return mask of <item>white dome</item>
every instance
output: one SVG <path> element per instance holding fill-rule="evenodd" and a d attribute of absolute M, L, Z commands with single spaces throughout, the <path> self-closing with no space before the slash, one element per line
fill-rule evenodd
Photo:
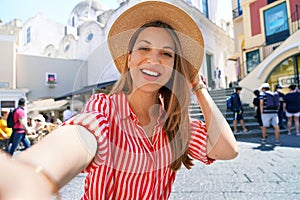
<path fill-rule="evenodd" d="M 71 13 L 81 13 L 85 11 L 87 8 L 88 10 L 90 6 L 92 10 L 97 11 L 103 11 L 107 10 L 106 6 L 100 2 L 96 0 L 85 0 L 77 4 L 74 8 Z"/>
<path fill-rule="evenodd" d="M 100 2 L 96 0 L 84 0 L 76 5 L 72 11 L 70 15 L 69 22 L 70 25 L 74 27 L 78 27 L 79 26 L 86 21 L 97 21 L 97 16 L 101 15 L 104 12 L 108 10 L 105 5 Z"/>

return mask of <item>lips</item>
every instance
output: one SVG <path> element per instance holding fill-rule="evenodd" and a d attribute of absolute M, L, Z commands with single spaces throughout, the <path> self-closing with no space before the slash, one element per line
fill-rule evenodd
<path fill-rule="evenodd" d="M 150 76 L 155 77 L 159 77 L 161 74 L 159 72 L 148 69 L 141 69 L 141 71 L 142 73 L 147 75 Z"/>

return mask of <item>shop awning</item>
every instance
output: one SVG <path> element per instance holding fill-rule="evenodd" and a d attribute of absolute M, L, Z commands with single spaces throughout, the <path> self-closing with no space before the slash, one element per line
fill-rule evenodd
<path fill-rule="evenodd" d="M 42 100 L 39 100 L 31 102 L 26 106 L 27 108 L 27 112 L 37 111 L 40 112 L 46 111 L 61 110 L 65 109 L 67 105 L 69 102 L 66 100 L 54 101 L 54 99 L 46 99 Z"/>
<path fill-rule="evenodd" d="M 96 89 L 100 89 L 104 88 L 108 86 L 115 85 L 113 84 L 117 81 L 116 80 L 112 81 L 103 83 L 100 83 L 88 86 L 85 87 L 75 91 L 67 93 L 61 96 L 55 98 L 55 101 L 62 100 L 62 99 L 66 99 L 67 97 L 71 97 L 75 95 L 85 94 L 87 93 L 91 93 Z"/>

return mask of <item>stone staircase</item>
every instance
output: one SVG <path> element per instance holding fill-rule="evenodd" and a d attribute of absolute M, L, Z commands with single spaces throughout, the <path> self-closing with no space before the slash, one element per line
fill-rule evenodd
<path fill-rule="evenodd" d="M 255 117 L 256 113 L 255 108 L 251 105 L 247 104 L 243 104 L 244 111 L 243 115 L 245 123 L 246 128 L 248 129 L 248 133 L 243 133 L 242 128 L 238 121 L 237 126 L 239 127 L 238 128 L 241 132 L 237 133 L 234 135 L 237 137 L 254 137 L 261 136 L 261 130 L 259 125 Z M 232 111 L 226 109 L 226 99 L 234 92 L 234 88 L 229 88 L 227 89 L 221 89 L 209 91 L 210 94 L 217 106 L 223 114 L 233 131 L 233 115 Z M 192 98 L 192 100 L 189 108 L 190 114 L 191 117 L 197 119 L 204 120 L 201 110 L 197 101 Z M 268 134 L 274 134 L 274 130 L 271 127 L 266 130 L 268 130 Z M 287 133 L 287 130 L 280 130 L 280 133 Z"/>

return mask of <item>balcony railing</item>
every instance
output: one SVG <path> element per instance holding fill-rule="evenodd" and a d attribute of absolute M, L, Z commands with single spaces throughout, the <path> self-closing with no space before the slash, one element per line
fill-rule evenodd
<path fill-rule="evenodd" d="M 232 9 L 233 20 L 234 19 L 242 15 L 242 13 L 243 13 L 241 8 L 239 6 L 237 9 L 236 7 L 233 11 Z"/>

